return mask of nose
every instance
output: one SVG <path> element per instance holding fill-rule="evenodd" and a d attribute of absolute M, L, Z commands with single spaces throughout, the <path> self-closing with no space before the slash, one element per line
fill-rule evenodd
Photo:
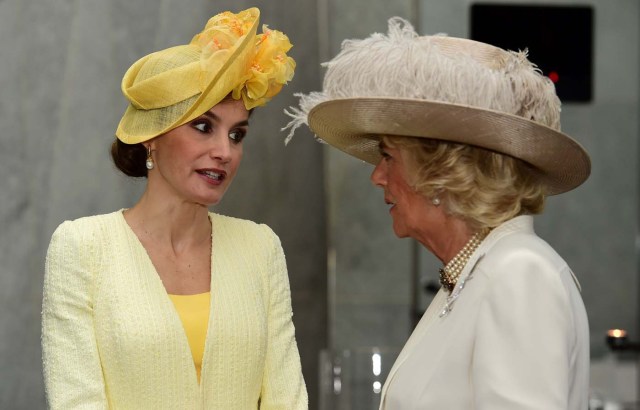
<path fill-rule="evenodd" d="M 212 146 L 210 150 L 210 156 L 214 159 L 216 159 L 224 163 L 228 163 L 231 159 L 232 143 L 230 139 L 225 132 L 220 134 L 222 135 L 216 136 L 215 141 Z"/>
<path fill-rule="evenodd" d="M 386 174 L 384 170 L 385 166 L 384 159 L 381 159 L 375 167 L 370 177 L 370 179 L 375 186 L 382 187 L 386 184 Z"/>

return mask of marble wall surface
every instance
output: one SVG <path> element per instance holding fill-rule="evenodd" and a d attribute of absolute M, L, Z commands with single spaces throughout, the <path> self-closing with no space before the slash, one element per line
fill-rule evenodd
<path fill-rule="evenodd" d="M 288 120 L 282 109 L 294 103 L 293 92 L 319 86 L 316 15 L 306 12 L 315 7 L 315 0 L 302 2 L 175 0 L 82 0 L 38 1 L 0 0 L 0 154 L 1 158 L 0 241 L 0 409 L 39 409 L 45 406 L 40 360 L 40 315 L 44 257 L 51 233 L 64 220 L 92 214 L 108 212 L 133 205 L 144 185 L 117 174 L 107 154 L 119 119 L 127 104 L 120 92 L 120 80 L 126 69 L 139 57 L 155 50 L 188 42 L 211 15 L 226 9 L 237 11 L 255 5 L 262 9 L 262 21 L 288 34 L 295 45 L 290 54 L 299 62 L 296 76 L 280 96 L 252 116 L 253 127 L 246 141 L 244 161 L 235 182 L 217 211 L 269 224 L 281 238 L 289 266 L 296 330 L 306 379 L 312 401 L 316 398 L 318 351 L 326 345 L 326 243 L 322 148 L 309 137 L 297 139 L 284 148 L 284 134 L 279 130 Z"/>

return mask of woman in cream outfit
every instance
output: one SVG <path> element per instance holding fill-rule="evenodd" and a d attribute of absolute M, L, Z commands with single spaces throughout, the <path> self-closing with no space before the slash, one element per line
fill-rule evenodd
<path fill-rule="evenodd" d="M 307 399 L 294 332 L 286 264 L 278 237 L 266 226 L 209 212 L 208 206 L 218 204 L 233 179 L 242 157 L 242 141 L 248 131 L 250 110 L 269 101 L 292 76 L 295 63 L 286 53 L 292 45 L 283 33 L 263 27 L 263 34 L 256 34 L 260 12 L 254 8 L 236 14 L 225 12 L 211 18 L 203 31 L 195 36 L 189 44 L 158 51 L 136 61 L 123 77 L 122 90 L 130 103 L 119 125 L 111 153 L 118 168 L 129 176 L 147 178 L 146 190 L 133 208 L 62 223 L 53 235 L 47 255 L 43 305 L 43 361 L 48 403 L 51 409 L 307 409 Z"/>
<path fill-rule="evenodd" d="M 301 96 L 300 107 L 290 110 L 292 133 L 299 124 L 307 123 L 319 139 L 359 159 L 376 165 L 370 180 L 383 190 L 396 236 L 414 238 L 443 262 L 440 277 L 442 286 L 396 360 L 383 388 L 380 408 L 392 410 L 418 409 L 451 410 L 486 409 L 585 410 L 588 406 L 589 338 L 587 318 L 577 279 L 562 258 L 533 231 L 533 215 L 542 212 L 545 197 L 569 191 L 584 182 L 590 173 L 590 159 L 582 147 L 559 129 L 560 104 L 553 85 L 527 60 L 526 53 L 509 52 L 483 43 L 444 36 L 418 36 L 408 22 L 393 17 L 387 35 L 375 34 L 364 40 L 346 40 L 340 53 L 328 63 L 322 91 Z"/>

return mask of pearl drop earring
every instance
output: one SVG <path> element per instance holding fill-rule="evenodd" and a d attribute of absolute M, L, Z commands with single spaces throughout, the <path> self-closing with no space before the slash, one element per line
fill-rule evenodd
<path fill-rule="evenodd" d="M 148 170 L 152 170 L 154 167 L 154 163 L 153 159 L 151 155 L 151 147 L 149 146 L 148 145 L 147 150 L 146 167 Z"/>
<path fill-rule="evenodd" d="M 438 206 L 441 204 L 441 200 L 437 197 L 433 197 L 435 198 L 432 198 L 432 204 L 437 207 Z"/>

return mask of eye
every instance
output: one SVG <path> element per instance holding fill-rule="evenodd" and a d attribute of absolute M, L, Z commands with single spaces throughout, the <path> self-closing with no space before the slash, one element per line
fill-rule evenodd
<path fill-rule="evenodd" d="M 239 143 L 243 140 L 246 135 L 246 130 L 240 129 L 233 129 L 235 130 L 231 130 L 229 134 L 229 138 L 235 143 Z"/>
<path fill-rule="evenodd" d="M 387 148 L 386 144 L 385 144 L 381 141 L 378 146 L 378 150 L 379 154 L 384 160 L 388 160 L 391 159 L 391 156 L 388 151 Z"/>
<path fill-rule="evenodd" d="M 203 133 L 209 133 L 213 130 L 212 129 L 210 122 L 206 120 L 198 120 L 193 123 L 193 127 L 199 131 Z"/>

